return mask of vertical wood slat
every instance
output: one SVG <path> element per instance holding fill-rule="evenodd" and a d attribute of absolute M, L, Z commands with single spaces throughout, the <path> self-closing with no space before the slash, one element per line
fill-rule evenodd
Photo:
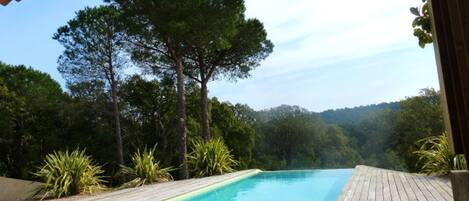
<path fill-rule="evenodd" d="M 393 173 L 391 172 L 387 172 L 388 179 L 391 192 L 391 197 L 393 201 L 401 201 L 401 198 L 398 192 L 398 191 L 397 187 L 396 182 L 393 177 Z"/>
<path fill-rule="evenodd" d="M 414 192 L 412 187 L 411 187 L 410 183 L 407 179 L 403 173 L 399 173 L 398 176 L 402 183 L 404 190 L 405 190 L 408 197 L 408 200 L 412 201 L 416 201 L 418 200 L 416 194 L 416 192 Z"/>
<path fill-rule="evenodd" d="M 367 167 L 367 171 L 366 169 L 367 174 L 364 174 L 363 181 L 363 185 L 359 200 L 367 200 L 370 192 L 369 190 L 370 186 L 370 181 L 372 176 L 371 174 L 372 170 L 371 169 Z"/>
<path fill-rule="evenodd" d="M 408 181 L 414 193 L 417 198 L 418 201 L 427 201 L 423 193 L 420 189 L 416 184 L 414 179 L 412 178 L 413 176 L 409 174 L 406 174 L 405 176 L 407 181 Z"/>
<path fill-rule="evenodd" d="M 383 178 L 383 187 L 384 201 L 391 201 L 392 199 L 390 187 L 390 184 L 388 180 L 387 173 L 386 171 L 382 171 L 380 176 Z"/>
<path fill-rule="evenodd" d="M 406 190 L 405 190 L 402 182 L 401 177 L 400 177 L 398 172 L 395 172 L 391 175 L 393 175 L 396 185 L 399 196 L 401 201 L 409 201 L 409 199 Z"/>
<path fill-rule="evenodd" d="M 469 12 L 466 11 L 469 6 L 469 1 L 465 0 L 430 0 L 433 15 L 432 16 L 434 45 L 438 69 L 441 92 L 443 96 L 443 105 L 445 108 L 445 119 L 452 143 L 456 153 L 465 154 L 466 160 L 469 160 L 469 64 Z"/>
<path fill-rule="evenodd" d="M 378 170 L 373 168 L 371 171 L 371 177 L 369 187 L 368 200 L 370 201 L 374 201 L 376 200 L 376 196 L 377 178 L 377 172 Z"/>
<path fill-rule="evenodd" d="M 380 169 L 376 169 L 376 200 L 379 201 L 384 201 L 383 190 L 383 180 L 382 175 L 381 177 L 382 171 Z"/>
<path fill-rule="evenodd" d="M 356 184 L 352 185 L 356 188 L 354 191 L 354 192 L 353 196 L 351 200 L 354 201 L 359 201 L 360 199 L 361 194 L 364 182 L 364 178 L 366 174 L 365 175 L 366 170 L 364 171 L 359 172 Z M 362 167 L 358 169 L 360 170 L 358 171 L 363 170 L 367 168 L 365 166 L 361 166 Z"/>

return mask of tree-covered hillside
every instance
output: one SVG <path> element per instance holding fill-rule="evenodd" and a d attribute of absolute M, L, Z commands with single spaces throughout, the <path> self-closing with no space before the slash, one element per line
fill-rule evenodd
<path fill-rule="evenodd" d="M 339 125 L 350 139 L 357 149 L 365 164 L 374 166 L 415 172 L 421 169 L 422 164 L 418 163 L 418 158 L 414 152 L 418 150 L 420 146 L 419 139 L 443 134 L 444 130 L 443 120 L 439 93 L 433 89 L 421 89 L 419 96 L 409 97 L 399 102 L 389 103 L 384 103 L 377 105 L 363 106 L 350 109 L 341 109 L 333 111 L 326 111 L 327 116 L 321 113 L 322 118 L 335 119 Z M 340 116 L 342 115 L 346 116 L 346 118 Z M 349 118 L 353 116 L 355 119 Z"/>
<path fill-rule="evenodd" d="M 373 113 L 380 112 L 384 110 L 389 110 L 394 111 L 399 109 L 399 102 L 392 102 L 390 103 L 384 103 L 361 106 L 351 108 L 333 109 L 324 111 L 319 113 L 321 117 L 325 122 L 335 124 L 348 124 L 357 123 Z"/>

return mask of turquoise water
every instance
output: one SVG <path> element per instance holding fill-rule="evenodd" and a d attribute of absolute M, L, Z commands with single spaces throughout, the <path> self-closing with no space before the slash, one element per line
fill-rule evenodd
<path fill-rule="evenodd" d="M 352 174 L 352 169 L 339 169 L 335 170 L 316 170 L 294 171 L 285 171 L 263 172 L 247 178 L 216 189 L 207 192 L 185 200 L 188 201 L 275 201 L 333 201 L 337 200 L 343 188 Z"/>

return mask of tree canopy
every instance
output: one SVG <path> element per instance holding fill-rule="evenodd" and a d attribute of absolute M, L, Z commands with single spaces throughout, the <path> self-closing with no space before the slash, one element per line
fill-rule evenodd
<path fill-rule="evenodd" d="M 65 49 L 63 53 L 58 60 L 59 66 L 58 70 L 63 76 L 69 84 L 89 82 L 104 81 L 105 85 L 109 89 L 113 104 L 113 112 L 115 128 L 115 136 L 117 148 L 117 160 L 119 164 L 123 164 L 124 162 L 118 98 L 118 85 L 121 78 L 123 69 L 126 67 L 126 60 L 124 56 L 124 51 L 126 43 L 126 36 L 123 30 L 125 25 L 120 18 L 121 12 L 112 6 L 101 6 L 93 8 L 86 8 L 77 12 L 77 16 L 62 27 L 54 34 L 53 38 L 63 45 Z"/>

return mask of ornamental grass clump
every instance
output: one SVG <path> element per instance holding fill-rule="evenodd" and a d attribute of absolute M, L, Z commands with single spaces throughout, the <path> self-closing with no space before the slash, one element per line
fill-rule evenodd
<path fill-rule="evenodd" d="M 84 193 L 90 194 L 104 189 L 102 173 L 104 173 L 101 166 L 95 164 L 90 157 L 85 154 L 85 150 L 81 150 L 77 149 L 70 153 L 67 151 L 63 152 L 61 151 L 48 154 L 45 159 L 43 166 L 39 167 L 39 170 L 33 174 L 41 179 L 45 183 L 39 187 L 38 192 L 44 193 L 42 197 L 54 197 L 59 198 L 64 196 L 73 195 Z"/>
<path fill-rule="evenodd" d="M 207 141 L 197 140 L 192 143 L 193 147 L 193 151 L 189 154 L 188 159 L 189 164 L 192 172 L 196 177 L 201 177 L 215 175 L 219 175 L 225 173 L 234 172 L 234 167 L 238 165 L 238 163 L 231 154 L 227 146 L 219 139 L 212 139 L 214 140 Z"/>
<path fill-rule="evenodd" d="M 120 174 L 128 181 L 121 186 L 123 187 L 133 187 L 140 186 L 153 183 L 169 181 L 173 180 L 170 171 L 172 171 L 172 168 L 162 168 L 159 161 L 156 160 L 154 156 L 156 146 L 152 149 L 145 148 L 142 153 L 139 149 L 132 157 L 132 164 L 130 167 L 126 166 L 121 166 Z"/>
<path fill-rule="evenodd" d="M 458 155 L 453 154 L 452 150 L 451 150 L 448 138 L 445 133 L 444 135 L 430 137 L 419 140 L 422 144 L 419 150 L 413 153 L 418 155 L 420 161 L 424 163 L 420 172 L 429 175 L 441 176 L 449 174 L 451 170 L 467 170 L 467 164 L 464 156 L 460 154 Z"/>

